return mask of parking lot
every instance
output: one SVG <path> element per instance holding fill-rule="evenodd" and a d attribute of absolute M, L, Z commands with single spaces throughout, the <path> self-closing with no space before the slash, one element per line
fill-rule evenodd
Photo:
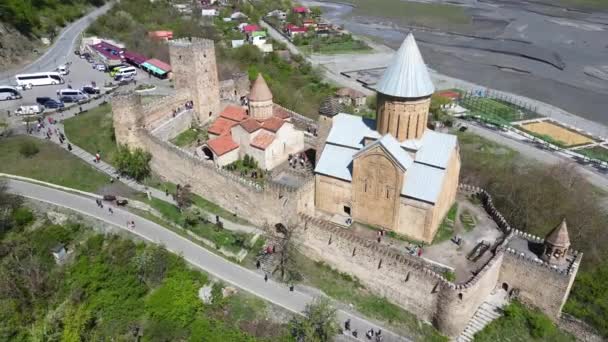
<path fill-rule="evenodd" d="M 63 76 L 65 83 L 58 85 L 35 86 L 31 89 L 20 91 L 23 99 L 6 101 L 0 101 L 0 117 L 6 117 L 8 110 L 12 113 L 21 106 L 30 105 L 36 105 L 36 97 L 44 97 L 57 98 L 56 94 L 57 90 L 68 88 L 68 85 L 75 89 L 79 89 L 84 86 L 95 82 L 103 94 L 104 90 L 103 85 L 108 82 L 114 82 L 109 73 L 104 72 L 93 69 L 93 64 L 89 63 L 86 59 L 82 59 L 71 51 L 67 51 L 64 58 L 56 60 L 57 66 L 71 62 L 69 74 Z M 160 80 L 154 77 L 150 78 L 146 72 L 139 70 L 136 78 L 137 84 L 144 83 L 153 84 L 161 88 L 168 88 L 169 84 L 169 80 Z M 55 70 L 38 70 L 34 72 L 47 72 Z M 13 76 L 13 80 L 10 85 L 14 86 L 16 83 Z"/>

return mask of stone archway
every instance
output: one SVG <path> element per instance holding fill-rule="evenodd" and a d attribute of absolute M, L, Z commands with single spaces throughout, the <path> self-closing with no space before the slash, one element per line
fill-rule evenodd
<path fill-rule="evenodd" d="M 214 156 L 212 151 L 207 146 L 203 146 L 202 149 L 202 151 L 205 157 L 205 159 L 213 161 L 214 160 Z"/>

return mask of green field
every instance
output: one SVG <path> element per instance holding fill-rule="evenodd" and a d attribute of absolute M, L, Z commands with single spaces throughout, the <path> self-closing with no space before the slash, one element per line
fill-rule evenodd
<path fill-rule="evenodd" d="M 592 159 L 595 159 L 603 161 L 608 162 L 608 148 L 603 147 L 599 146 L 594 146 L 594 147 L 579 149 L 574 152 L 579 153 L 583 155 Z"/>
<path fill-rule="evenodd" d="M 463 7 L 446 4 L 436 4 L 412 2 L 389 0 L 344 0 L 343 2 L 350 3 L 356 6 L 352 13 L 353 16 L 359 16 L 383 18 L 387 18 L 401 25 L 413 25 L 447 29 L 454 29 L 464 27 L 468 27 L 472 21 L 472 17 L 467 13 Z"/>
<path fill-rule="evenodd" d="M 65 133 L 69 141 L 82 148 L 93 155 L 99 151 L 103 161 L 113 164 L 114 158 L 118 151 L 114 136 L 114 132 L 111 108 L 109 104 L 105 104 L 89 110 L 84 113 L 68 119 L 63 122 L 65 129 Z"/>
<path fill-rule="evenodd" d="M 460 105 L 470 111 L 469 116 L 480 116 L 487 121 L 497 124 L 504 125 L 510 125 L 511 122 L 530 119 L 541 116 L 528 110 L 501 100 L 482 97 L 474 97 L 473 96 L 461 98 Z"/>
<path fill-rule="evenodd" d="M 171 140 L 172 143 L 177 146 L 182 147 L 190 145 L 198 139 L 201 139 L 202 142 L 208 139 L 207 132 L 194 128 L 189 128 L 181 133 Z"/>
<path fill-rule="evenodd" d="M 354 39 L 349 35 L 343 35 L 345 36 L 325 37 L 304 37 L 296 36 L 294 43 L 305 53 L 333 54 L 355 52 L 366 52 L 371 50 L 371 47 L 361 40 Z"/>
<path fill-rule="evenodd" d="M 17 136 L 13 137 L 5 138 L 0 139 L 0 172 L 27 177 L 59 185 L 73 188 L 85 191 L 95 192 L 104 186 L 109 184 L 109 177 L 102 173 L 97 171 L 81 160 L 54 144 L 49 142 L 26 136 Z M 28 158 L 25 157 L 19 152 L 20 146 L 25 143 L 31 143 L 38 147 L 39 152 Z"/>

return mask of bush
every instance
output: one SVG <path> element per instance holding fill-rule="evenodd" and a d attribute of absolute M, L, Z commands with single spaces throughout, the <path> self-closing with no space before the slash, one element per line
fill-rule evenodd
<path fill-rule="evenodd" d="M 35 155 L 39 152 L 39 148 L 36 143 L 35 143 L 31 141 L 28 141 L 21 144 L 19 150 L 20 154 L 27 158 L 33 157 Z"/>
<path fill-rule="evenodd" d="M 119 171 L 123 174 L 127 175 L 139 181 L 140 181 L 150 175 L 151 171 L 149 164 L 152 157 L 150 153 L 138 148 L 132 151 L 125 145 L 121 145 L 115 158 L 115 162 Z"/>
<path fill-rule="evenodd" d="M 20 227 L 24 227 L 30 223 L 34 220 L 34 216 L 32 212 L 32 211 L 25 207 L 21 207 L 13 211 L 12 215 L 12 219 L 15 224 Z"/>

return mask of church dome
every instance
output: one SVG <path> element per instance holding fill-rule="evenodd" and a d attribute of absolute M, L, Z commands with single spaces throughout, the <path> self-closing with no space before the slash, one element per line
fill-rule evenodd
<path fill-rule="evenodd" d="M 248 100 L 258 102 L 265 101 L 270 101 L 274 98 L 270 90 L 261 73 L 259 73 L 254 83 L 248 96 Z"/>

